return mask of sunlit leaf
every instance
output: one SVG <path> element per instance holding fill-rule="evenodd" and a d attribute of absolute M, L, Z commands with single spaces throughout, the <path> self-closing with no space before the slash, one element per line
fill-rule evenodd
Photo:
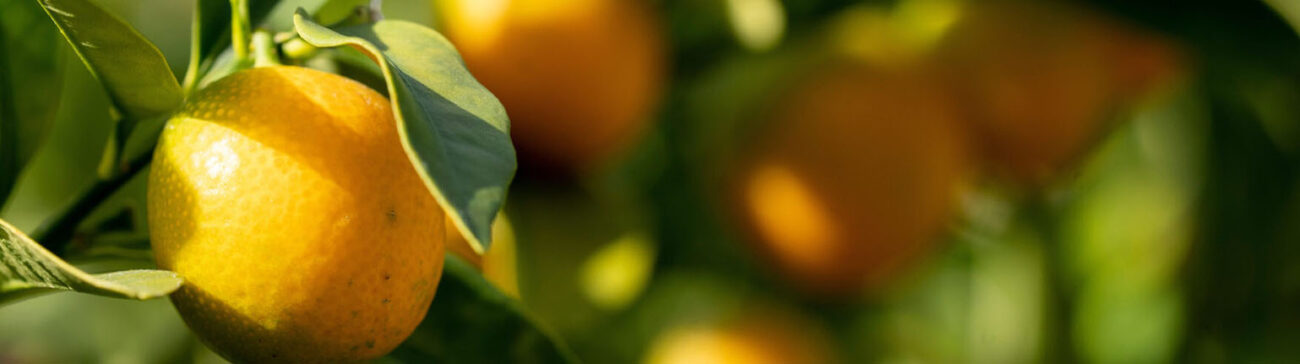
<path fill-rule="evenodd" d="M 6 302 L 33 294 L 57 290 L 68 290 L 104 296 L 142 300 L 164 296 L 180 287 L 183 280 L 173 272 L 160 270 L 131 270 L 92 275 L 73 267 L 45 249 L 8 223 L 0 219 L 0 302 Z"/>
<path fill-rule="evenodd" d="M 318 47 L 354 46 L 363 49 L 375 58 L 382 68 L 394 108 L 403 145 L 429 189 L 448 211 L 469 242 L 481 251 L 485 251 L 490 241 L 491 225 L 503 201 L 516 167 L 515 153 L 509 137 L 509 121 L 501 103 L 468 72 L 454 47 L 439 33 L 421 25 L 402 21 L 383 21 L 333 30 L 312 22 L 301 9 L 295 16 L 296 29 L 303 39 Z"/>
<path fill-rule="evenodd" d="M 58 27 L 74 50 L 95 76 L 103 85 L 116 108 L 127 117 L 141 118 L 163 114 L 180 105 L 182 98 L 181 89 L 161 52 L 137 31 L 124 21 L 87 0 L 40 0 L 47 13 Z"/>

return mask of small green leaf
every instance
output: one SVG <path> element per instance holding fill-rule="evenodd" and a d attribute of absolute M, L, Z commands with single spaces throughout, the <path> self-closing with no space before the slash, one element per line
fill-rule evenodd
<path fill-rule="evenodd" d="M 415 332 L 388 357 L 397 361 L 415 363 L 439 362 L 454 363 L 572 363 L 577 362 L 566 346 L 536 324 L 518 304 L 487 281 L 473 266 L 453 254 L 448 254 L 444 268 L 444 273 L 435 298 L 425 318 Z"/>
<path fill-rule="evenodd" d="M 297 33 L 307 42 L 318 47 L 354 46 L 363 49 L 376 59 L 384 73 L 404 148 L 432 193 L 455 219 L 452 219 L 471 245 L 484 252 L 490 243 L 490 227 L 503 201 L 516 168 L 516 157 L 509 136 L 509 121 L 501 103 L 469 73 L 455 49 L 448 40 L 434 30 L 414 23 L 388 20 L 331 30 L 314 22 L 300 9 L 294 16 Z"/>
<path fill-rule="evenodd" d="M 127 117 L 142 118 L 167 113 L 182 103 L 181 90 L 162 53 L 150 42 L 124 21 L 87 0 L 38 0 L 77 54 L 105 88 L 115 107 Z"/>
<path fill-rule="evenodd" d="M 322 24 L 335 24 L 347 19 L 356 13 L 358 7 L 367 6 L 370 2 L 369 0 L 328 0 L 312 13 L 315 21 Z"/>
<path fill-rule="evenodd" d="M 73 267 L 45 249 L 5 221 L 0 220 L 0 303 L 32 294 L 55 290 L 68 290 L 104 296 L 142 300 L 164 296 L 179 288 L 184 281 L 174 272 L 159 270 L 132 270 L 92 275 Z"/>
<path fill-rule="evenodd" d="M 41 7 L 33 1 L 10 1 L 0 4 L 0 50 L 0 206 L 5 205 L 20 173 L 42 143 L 57 113 L 63 84 L 64 54 L 57 28 L 49 22 Z"/>

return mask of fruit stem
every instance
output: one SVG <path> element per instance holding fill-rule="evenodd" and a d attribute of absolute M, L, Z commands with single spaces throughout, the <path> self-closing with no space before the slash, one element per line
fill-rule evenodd
<path fill-rule="evenodd" d="M 30 235 L 33 239 L 55 254 L 61 256 L 65 248 L 74 239 L 76 229 L 94 210 L 148 165 L 152 159 L 153 151 L 141 155 L 130 161 L 120 173 L 96 180 L 89 188 L 76 197 L 73 203 L 45 222 Z"/>
<path fill-rule="evenodd" d="M 264 30 L 257 30 L 252 37 L 252 44 L 254 52 L 254 67 L 263 67 L 281 65 L 277 52 L 275 43 L 270 33 Z"/>
<path fill-rule="evenodd" d="M 250 41 L 249 36 L 250 31 L 249 18 L 249 14 L 247 0 L 230 0 L 232 9 L 231 25 L 232 33 L 232 44 L 237 63 L 247 64 L 250 59 L 249 45 Z"/>

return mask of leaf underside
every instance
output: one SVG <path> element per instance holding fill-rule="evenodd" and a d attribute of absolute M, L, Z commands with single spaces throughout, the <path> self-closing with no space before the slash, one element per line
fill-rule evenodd
<path fill-rule="evenodd" d="M 432 29 L 410 22 L 386 20 L 334 30 L 314 23 L 301 8 L 294 16 L 296 31 L 306 41 L 318 47 L 354 46 L 371 55 L 380 65 L 387 83 L 404 149 L 429 189 L 448 212 L 471 245 L 481 252 L 489 248 L 492 223 L 503 202 L 516 167 L 515 151 L 509 137 L 509 120 L 501 103 L 468 72 L 456 50 L 447 39 Z"/>
<path fill-rule="evenodd" d="M 5 221 L 0 220 L 0 303 L 8 302 L 35 294 L 61 290 L 73 291 L 111 297 L 142 300 L 164 296 L 179 288 L 184 281 L 174 272 L 159 270 L 131 270 L 92 275 L 72 266 L 45 249 Z"/>

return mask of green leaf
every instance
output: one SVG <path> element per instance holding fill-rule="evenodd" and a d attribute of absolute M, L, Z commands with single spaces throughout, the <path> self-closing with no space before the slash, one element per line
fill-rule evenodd
<path fill-rule="evenodd" d="M 183 102 L 181 90 L 162 53 L 150 42 L 124 21 L 87 0 L 39 0 L 50 17 L 91 72 L 104 86 L 115 107 L 124 115 L 131 118 L 143 118 L 169 112 Z"/>
<path fill-rule="evenodd" d="M 159 270 L 131 270 L 92 275 L 73 267 L 45 249 L 5 221 L 0 220 L 0 302 L 6 302 L 33 294 L 57 290 L 68 290 L 104 296 L 142 300 L 164 296 L 179 288 L 184 281 L 174 272 Z"/>
<path fill-rule="evenodd" d="M 413 363 L 439 362 L 454 363 L 572 363 L 577 362 L 567 347 L 535 323 L 517 303 L 483 278 L 473 266 L 453 254 L 447 254 L 443 275 L 435 298 L 425 318 L 413 334 L 390 355 L 390 359 Z"/>
<path fill-rule="evenodd" d="M 197 0 L 194 9 L 194 15 L 191 32 L 191 54 L 185 81 L 186 92 L 192 92 L 199 80 L 203 78 L 216 62 L 217 56 L 230 46 L 231 9 L 229 0 Z M 256 26 L 269 15 L 279 0 L 250 0 L 248 4 L 249 8 L 250 24 Z"/>
<path fill-rule="evenodd" d="M 322 24 L 335 24 L 345 20 L 352 16 L 356 11 L 358 7 L 366 6 L 371 2 L 368 0 L 326 0 L 316 11 L 312 12 L 315 21 Z"/>
<path fill-rule="evenodd" d="M 63 49 L 58 42 L 60 37 L 56 28 L 50 23 L 38 4 L 32 1 L 10 1 L 0 4 L 0 63 L 0 206 L 5 205 L 20 173 L 42 143 L 57 113 L 63 82 Z"/>
<path fill-rule="evenodd" d="M 318 47 L 356 46 L 375 57 L 384 73 L 404 148 L 432 193 L 454 218 L 454 222 L 473 247 L 485 252 L 490 242 L 491 224 L 501 206 L 516 168 L 515 152 L 509 137 L 509 121 L 501 103 L 469 73 L 455 49 L 446 38 L 429 28 L 409 22 L 388 20 L 331 30 L 308 19 L 301 9 L 294 16 L 297 33 L 307 42 Z"/>

